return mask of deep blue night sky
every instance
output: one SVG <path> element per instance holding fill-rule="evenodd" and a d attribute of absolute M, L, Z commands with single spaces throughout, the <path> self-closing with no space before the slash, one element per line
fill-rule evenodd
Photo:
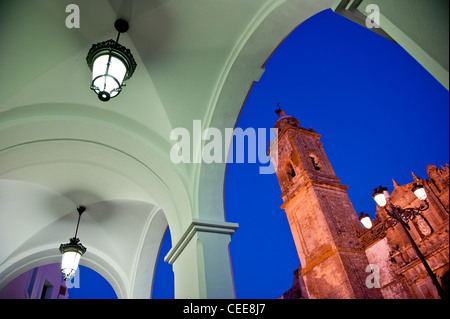
<path fill-rule="evenodd" d="M 421 178 L 427 178 L 426 167 L 430 163 L 439 167 L 449 162 L 449 92 L 440 84 L 401 47 L 345 19 L 330 10 L 326 10 L 309 19 L 292 32 L 267 62 L 264 75 L 254 86 L 241 113 L 237 127 L 272 128 L 277 118 L 274 112 L 278 101 L 286 112 L 299 120 L 302 127 L 311 127 L 322 136 L 321 140 L 332 166 L 343 184 L 349 186 L 348 193 L 357 213 L 363 211 L 374 217 L 375 205 L 371 197 L 372 189 L 379 185 L 387 186 L 391 193 L 393 177 L 400 185 L 412 182 L 412 171 Z M 239 223 L 240 227 L 232 237 L 230 248 L 237 298 L 276 298 L 291 287 L 294 271 L 300 264 L 284 211 L 279 208 L 282 203 L 280 189 L 275 175 L 259 175 L 259 164 L 233 164 L 227 165 L 225 204 L 227 221 Z M 153 293 L 153 298 L 173 298 L 173 276 L 170 266 L 159 259 Z M 101 291 L 101 286 L 83 285 L 79 289 L 70 289 L 68 293 L 78 290 L 82 296 L 82 289 Z M 161 251 L 162 259 L 170 247 L 170 238 L 166 238 Z"/>

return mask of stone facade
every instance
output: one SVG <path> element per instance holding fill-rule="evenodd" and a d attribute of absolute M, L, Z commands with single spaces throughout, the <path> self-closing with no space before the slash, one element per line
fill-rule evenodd
<path fill-rule="evenodd" d="M 270 144 L 271 154 L 278 154 L 273 159 L 277 168 L 277 176 L 282 192 L 283 205 L 281 207 L 285 210 L 302 266 L 299 272 L 305 284 L 307 295 L 303 298 L 320 299 L 349 299 L 382 298 L 380 291 L 376 289 L 369 289 L 365 284 L 366 268 L 369 263 L 355 232 L 355 224 L 358 220 L 356 214 L 347 194 L 347 186 L 342 185 L 333 170 L 320 141 L 320 135 L 310 129 L 301 128 L 299 121 L 279 110 L 279 118 L 274 126 L 278 131 L 278 139 Z"/>
<path fill-rule="evenodd" d="M 293 272 L 294 277 L 292 287 L 278 298 L 276 299 L 308 299 L 308 295 L 305 284 L 303 278 L 301 274 L 301 266 Z"/>
<path fill-rule="evenodd" d="M 399 298 L 403 299 L 420 298 L 439 298 L 436 289 L 402 229 L 397 225 L 385 232 L 380 229 L 383 222 L 389 215 L 379 206 L 372 230 L 365 229 L 361 224 L 346 192 L 347 186 L 342 185 L 333 170 L 320 141 L 320 135 L 310 129 L 302 128 L 298 120 L 278 109 L 278 119 L 274 127 L 279 130 L 277 139 L 270 144 L 270 151 L 282 193 L 283 204 L 281 207 L 285 210 L 302 266 L 294 274 L 293 287 L 279 298 L 284 299 L 309 298 L 313 299 L 370 298 Z M 430 179 L 421 180 L 413 174 L 414 182 L 423 183 L 428 196 L 429 208 L 410 222 L 413 237 L 444 289 L 448 289 L 448 232 L 449 182 L 448 165 L 439 169 L 431 165 L 426 168 Z M 394 190 L 390 196 L 390 202 L 403 208 L 420 206 L 420 201 L 411 190 L 413 183 L 401 186 L 394 181 Z M 379 273 L 375 288 L 366 282 L 372 268 L 366 267 L 375 267 Z"/>

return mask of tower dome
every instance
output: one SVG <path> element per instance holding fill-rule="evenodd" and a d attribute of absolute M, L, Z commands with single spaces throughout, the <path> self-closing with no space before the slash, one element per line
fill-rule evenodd
<path fill-rule="evenodd" d="M 279 117 L 275 123 L 274 127 L 278 129 L 280 133 L 282 131 L 289 126 L 292 126 L 300 128 L 300 123 L 297 119 L 290 115 L 286 115 L 285 111 L 281 109 L 281 108 L 278 102 L 277 106 L 278 108 L 275 112 L 278 116 Z"/>

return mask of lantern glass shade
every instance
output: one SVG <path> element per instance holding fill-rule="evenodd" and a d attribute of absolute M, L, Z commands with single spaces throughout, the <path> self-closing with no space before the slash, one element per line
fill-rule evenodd
<path fill-rule="evenodd" d="M 425 200 L 427 199 L 427 195 L 423 186 L 421 185 L 415 184 L 412 190 L 417 197 L 418 198 L 421 200 Z"/>
<path fill-rule="evenodd" d="M 61 271 L 63 275 L 63 280 L 68 280 L 74 276 L 78 267 L 81 256 L 82 255 L 78 252 L 74 251 L 68 251 L 64 253 L 63 252 L 61 267 Z"/>
<path fill-rule="evenodd" d="M 80 242 L 79 244 L 79 239 L 74 237 L 70 239 L 70 242 L 66 244 L 61 244 L 59 249 L 62 254 L 61 271 L 63 275 L 63 280 L 70 280 L 75 274 L 79 264 L 81 257 L 87 250 Z"/>
<path fill-rule="evenodd" d="M 362 223 L 364 227 L 370 229 L 372 226 L 372 222 L 369 216 L 368 216 L 361 218 L 361 223 Z"/>
<path fill-rule="evenodd" d="M 385 193 L 379 193 L 374 196 L 374 199 L 379 206 L 384 207 L 387 203 L 386 198 L 384 194 Z"/>
<path fill-rule="evenodd" d="M 368 229 L 372 228 L 373 225 L 371 220 L 368 214 L 360 213 L 360 217 L 359 218 L 363 226 Z"/>
<path fill-rule="evenodd" d="M 118 95 L 121 91 L 124 84 L 123 82 L 129 79 L 136 69 L 136 63 L 134 58 L 129 49 L 112 40 L 108 40 L 93 45 L 88 53 L 86 58 L 88 66 L 92 72 L 92 79 L 91 88 L 98 96 L 100 100 L 105 102 Z"/>
<path fill-rule="evenodd" d="M 378 188 L 374 190 L 374 192 L 372 196 L 375 201 L 380 207 L 384 207 L 389 199 L 389 194 L 387 190 L 387 188 L 379 186 Z"/>
<path fill-rule="evenodd" d="M 126 73 L 127 72 L 125 64 L 119 59 L 111 55 L 107 54 L 96 57 L 93 65 L 92 78 L 92 84 L 94 91 L 98 94 L 103 94 L 104 98 L 108 97 L 112 98 L 119 94 L 121 89 L 122 84 Z"/>

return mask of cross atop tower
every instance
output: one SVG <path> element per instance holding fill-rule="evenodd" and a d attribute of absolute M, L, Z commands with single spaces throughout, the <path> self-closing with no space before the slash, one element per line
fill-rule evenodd
<path fill-rule="evenodd" d="M 286 115 L 285 111 L 284 111 L 281 109 L 280 102 L 277 102 L 277 107 L 278 109 L 274 112 L 280 117 L 281 117 L 285 115 Z"/>

